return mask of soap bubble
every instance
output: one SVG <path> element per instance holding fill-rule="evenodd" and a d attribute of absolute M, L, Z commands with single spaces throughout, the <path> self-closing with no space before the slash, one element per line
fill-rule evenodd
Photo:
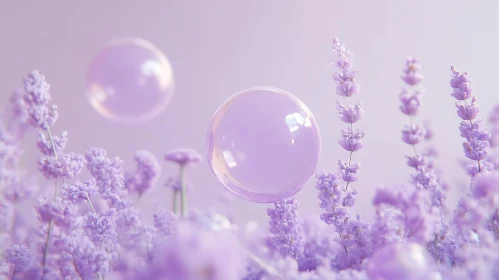
<path fill-rule="evenodd" d="M 106 118 L 115 121 L 126 123 L 133 123 L 147 121 L 157 116 L 167 107 L 173 95 L 174 82 L 172 69 L 168 60 L 162 52 L 149 42 L 138 38 L 124 38 L 112 42 L 97 54 L 88 67 L 86 81 L 86 93 L 92 107 L 100 114 Z"/>
<path fill-rule="evenodd" d="M 248 201 L 264 203 L 277 201 L 291 196 L 299 191 L 315 172 L 320 152 L 320 135 L 318 126 L 312 114 L 305 104 L 296 97 L 289 93 L 279 89 L 268 87 L 258 87 L 245 90 L 235 94 L 226 101 L 216 112 L 211 121 L 207 137 L 208 153 L 207 157 L 213 172 L 226 189 L 235 195 Z"/>

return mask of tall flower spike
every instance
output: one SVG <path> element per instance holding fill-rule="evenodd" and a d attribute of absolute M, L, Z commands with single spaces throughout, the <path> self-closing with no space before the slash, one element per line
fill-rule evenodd
<path fill-rule="evenodd" d="M 452 76 L 450 81 L 450 85 L 453 90 L 451 94 L 456 100 L 457 114 L 463 121 L 460 125 L 461 136 L 466 140 L 463 143 L 463 150 L 466 157 L 475 161 L 466 167 L 467 174 L 472 177 L 474 177 L 479 173 L 493 170 L 492 163 L 487 160 L 490 144 L 489 140 L 491 136 L 483 126 L 483 121 L 479 119 L 477 121 L 476 119 L 480 111 L 480 109 L 476 103 L 476 96 L 472 96 L 472 82 L 468 73 L 459 73 L 456 68 L 452 66 L 451 69 Z M 470 98 L 472 98 L 471 103 L 466 102 Z"/>
<path fill-rule="evenodd" d="M 357 180 L 357 171 L 360 165 L 352 163 L 352 154 L 363 147 L 361 140 L 365 135 L 365 131 L 354 132 L 353 128 L 353 124 L 360 120 L 360 119 L 364 113 L 361 103 L 345 107 L 341 102 L 337 102 L 337 107 L 339 114 L 339 119 L 346 123 L 351 124 L 347 129 L 341 130 L 342 136 L 339 141 L 339 143 L 344 149 L 350 153 L 348 162 L 340 163 L 340 168 L 343 175 L 342 177 L 348 189 L 349 184 Z M 350 103 L 350 97 L 359 91 L 359 87 L 355 82 L 355 77 L 357 73 L 352 66 L 352 53 L 346 49 L 336 35 L 333 39 L 333 51 L 337 58 L 332 64 L 338 68 L 338 71 L 333 75 L 333 79 L 338 82 L 336 92 L 339 95 L 347 98 L 348 103 Z"/>
<path fill-rule="evenodd" d="M 84 164 L 84 159 L 80 156 L 72 153 L 66 154 L 61 154 L 66 144 L 64 135 L 58 138 L 52 136 L 51 128 L 55 123 L 58 117 L 57 105 L 50 103 L 52 99 L 50 92 L 50 85 L 46 82 L 45 77 L 35 70 L 27 74 L 24 78 L 24 91 L 23 100 L 25 105 L 29 120 L 33 127 L 40 131 L 38 147 L 47 157 L 39 159 L 39 169 L 47 179 L 55 179 L 54 190 L 53 205 L 58 205 L 58 183 L 59 179 L 68 179 L 73 178 L 79 174 Z M 42 270 L 44 275 L 47 262 L 47 258 L 51 241 L 51 236 L 54 223 L 52 216 L 48 222 L 48 229 L 42 263 Z M 46 132 L 48 139 L 43 136 Z M 52 152 L 49 151 L 51 146 Z"/>
<path fill-rule="evenodd" d="M 428 152 L 422 153 L 418 153 L 416 146 L 429 137 L 425 126 L 418 124 L 413 125 L 413 119 L 418 113 L 422 106 L 422 90 L 421 86 L 417 87 L 424 78 L 420 73 L 421 67 L 418 60 L 410 56 L 406 60 L 406 66 L 403 70 L 402 78 L 406 84 L 402 91 L 400 98 L 401 103 L 400 108 L 402 112 L 410 118 L 410 125 L 406 125 L 402 132 L 402 140 L 407 144 L 413 146 L 414 152 L 414 156 L 406 156 L 408 165 L 416 170 L 416 174 L 412 175 L 414 185 L 419 189 L 425 189 L 430 191 L 431 197 L 435 198 L 433 206 L 441 207 L 441 201 L 444 197 L 436 172 L 432 168 L 431 163 L 428 157 Z"/>

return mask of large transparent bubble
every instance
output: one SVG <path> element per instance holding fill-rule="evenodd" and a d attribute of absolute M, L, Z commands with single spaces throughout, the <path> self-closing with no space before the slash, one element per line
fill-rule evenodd
<path fill-rule="evenodd" d="M 86 93 L 92 107 L 100 114 L 106 118 L 115 121 L 127 123 L 132 123 L 148 121 L 162 112 L 168 105 L 173 95 L 174 82 L 172 69 L 168 60 L 163 53 L 150 42 L 137 38 L 124 38 L 112 42 L 99 52 L 88 67 L 86 81 Z"/>
<path fill-rule="evenodd" d="M 279 89 L 267 87 L 259 87 L 245 90 L 235 94 L 226 101 L 216 112 L 210 124 L 207 138 L 208 152 L 207 157 L 210 165 L 215 175 L 228 191 L 241 198 L 250 201 L 264 203 L 272 202 L 286 198 L 298 192 L 315 173 L 321 146 L 319 129 L 317 123 L 309 109 L 296 97 L 289 93 Z"/>

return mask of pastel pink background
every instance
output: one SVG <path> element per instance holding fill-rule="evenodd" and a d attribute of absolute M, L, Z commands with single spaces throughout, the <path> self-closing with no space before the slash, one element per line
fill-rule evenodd
<path fill-rule="evenodd" d="M 61 118 L 54 130 L 68 129 L 70 140 L 68 150 L 82 152 L 92 145 L 106 148 L 111 156 L 119 156 L 126 160 L 127 169 L 135 168 L 131 160 L 136 149 L 147 148 L 160 157 L 168 150 L 178 147 L 190 147 L 205 153 L 205 134 L 209 120 L 219 104 L 232 94 L 246 88 L 263 85 L 278 87 L 293 93 L 309 106 L 321 126 L 323 148 L 318 169 L 337 171 L 337 159 L 345 159 L 348 154 L 337 145 L 340 130 L 344 125 L 337 120 L 335 86 L 331 78 L 333 69 L 329 63 L 332 58 L 331 37 L 336 34 L 354 53 L 354 65 L 360 72 L 358 76 L 361 92 L 356 98 L 365 104 L 366 116 L 358 126 L 367 129 L 366 148 L 353 157 L 362 163 L 361 178 L 356 185 L 360 192 L 356 210 L 368 218 L 372 212 L 370 204 L 375 186 L 401 184 L 408 181 L 410 169 L 405 165 L 405 155 L 413 151 L 400 140 L 400 130 L 408 120 L 398 109 L 398 97 L 402 84 L 399 77 L 407 55 L 421 59 L 426 88 L 425 105 L 419 120 L 431 118 L 441 156 L 439 164 L 445 171 L 445 177 L 456 193 L 462 191 L 468 180 L 458 163 L 462 153 L 454 102 L 449 95 L 449 69 L 451 64 L 472 74 L 474 92 L 485 114 L 499 101 L 497 86 L 499 40 L 497 35 L 499 2 L 495 1 L 337 1 L 147 1 L 118 0 L 98 1 L 18 1 L 1 0 L 0 8 L 0 106 L 6 105 L 9 92 L 22 84 L 22 76 L 34 68 L 44 73 L 51 84 L 54 102 L 59 105 Z M 90 106 L 84 95 L 84 82 L 86 67 L 98 50 L 108 41 L 123 36 L 137 36 L 151 41 L 167 55 L 173 67 L 176 79 L 176 94 L 165 112 L 149 123 L 133 126 L 116 124 L 100 117 Z M 204 208 L 218 204 L 221 188 L 205 163 L 188 173 L 195 190 L 189 205 Z M 154 211 L 159 203 L 170 205 L 170 193 L 161 186 L 168 176 L 176 172 L 175 166 L 164 163 L 160 186 L 143 198 L 140 206 L 149 211 Z M 234 199 L 227 209 L 243 221 L 255 220 L 265 222 L 265 206 Z M 319 215 L 318 202 L 312 179 L 299 195 L 301 215 Z M 26 168 L 34 169 L 38 154 L 32 142 L 27 144 Z"/>

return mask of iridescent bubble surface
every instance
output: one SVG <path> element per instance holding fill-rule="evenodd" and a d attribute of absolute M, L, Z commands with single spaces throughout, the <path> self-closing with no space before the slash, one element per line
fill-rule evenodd
<path fill-rule="evenodd" d="M 279 89 L 268 87 L 258 87 L 245 90 L 235 94 L 223 103 L 213 116 L 208 132 L 207 141 L 208 151 L 207 156 L 209 164 L 218 179 L 228 191 L 241 198 L 252 202 L 269 203 L 289 197 L 298 192 L 312 176 L 315 172 L 320 152 L 320 135 L 317 123 L 307 106 L 296 97 L 288 92 Z"/>
<path fill-rule="evenodd" d="M 124 38 L 112 42 L 97 54 L 88 67 L 86 79 L 86 95 L 93 108 L 100 114 L 106 118 L 117 122 L 131 123 L 147 121 L 155 117 L 167 107 L 173 95 L 174 82 L 172 69 L 168 60 L 163 53 L 150 42 L 137 38 Z"/>

